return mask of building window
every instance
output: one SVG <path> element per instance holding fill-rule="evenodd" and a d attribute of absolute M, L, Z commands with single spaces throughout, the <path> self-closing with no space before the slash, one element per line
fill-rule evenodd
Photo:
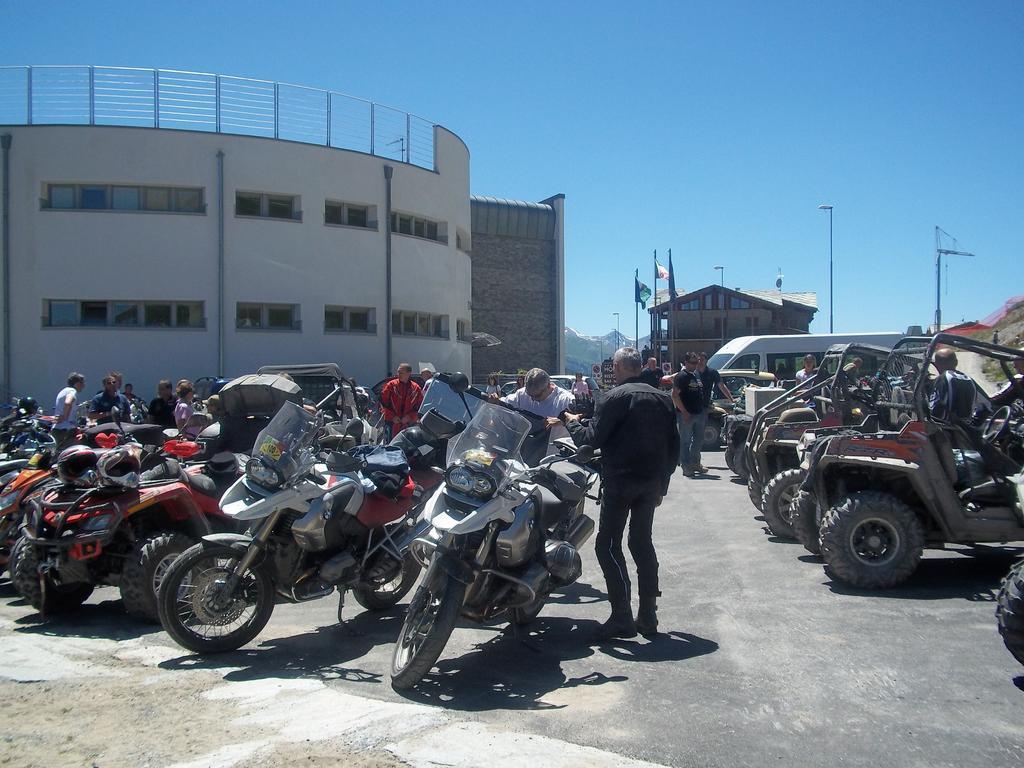
<path fill-rule="evenodd" d="M 78 325 L 78 302 L 68 301 L 50 301 L 46 318 L 47 324 L 52 327 L 69 326 L 74 326 Z"/>
<path fill-rule="evenodd" d="M 396 310 L 392 314 L 392 331 L 396 335 L 416 336 L 438 338 L 449 338 L 449 317 L 445 315 L 437 315 L 428 313 Z"/>
<path fill-rule="evenodd" d="M 469 321 L 462 319 L 456 320 L 456 334 L 457 340 L 464 342 L 471 342 L 471 335 L 469 329 Z"/>
<path fill-rule="evenodd" d="M 447 242 L 446 224 L 409 214 L 392 212 L 391 228 L 393 232 L 431 240 L 438 242 Z"/>
<path fill-rule="evenodd" d="M 276 304 L 240 303 L 236 304 L 236 327 L 240 329 L 301 330 L 301 322 L 299 318 L 299 304 Z"/>
<path fill-rule="evenodd" d="M 88 184 L 48 184 L 46 195 L 42 201 L 42 208 L 62 210 L 105 210 L 149 212 L 206 213 L 203 188 L 179 188 L 148 186 Z"/>
<path fill-rule="evenodd" d="M 464 252 L 469 252 L 471 242 L 470 237 L 467 233 L 460 229 L 456 229 L 456 248 Z"/>
<path fill-rule="evenodd" d="M 749 309 L 751 304 L 747 301 L 734 296 L 730 297 L 729 306 L 730 309 Z"/>
<path fill-rule="evenodd" d="M 165 302 L 91 300 L 87 301 L 44 300 L 43 327 L 104 327 L 127 328 L 137 327 L 156 328 L 186 327 L 195 328 L 205 327 L 204 306 L 202 301 Z"/>
<path fill-rule="evenodd" d="M 679 305 L 678 309 L 685 311 L 694 311 L 700 309 L 700 303 L 699 299 L 694 299 Z"/>
<path fill-rule="evenodd" d="M 376 206 L 372 206 L 336 201 L 326 200 L 325 205 L 325 213 L 324 220 L 326 224 L 375 229 L 377 228 L 376 215 Z"/>
<path fill-rule="evenodd" d="M 376 333 L 375 316 L 375 309 L 337 306 L 325 305 L 324 324 L 324 332 Z"/>
<path fill-rule="evenodd" d="M 119 326 L 137 326 L 139 323 L 139 311 L 138 304 L 134 303 L 125 303 L 115 302 L 113 305 L 113 324 Z"/>
<path fill-rule="evenodd" d="M 266 193 L 236 191 L 236 216 L 270 218 L 286 220 L 301 221 L 302 219 L 298 196 L 270 194 Z"/>
<path fill-rule="evenodd" d="M 139 210 L 140 206 L 139 187 L 126 187 L 116 186 L 112 188 L 112 208 L 116 210 Z"/>
<path fill-rule="evenodd" d="M 713 308 L 713 295 L 709 292 L 703 295 L 703 299 L 704 309 L 708 310 Z"/>
<path fill-rule="evenodd" d="M 145 325 L 148 327 L 171 327 L 172 310 L 170 303 L 164 303 L 145 303 Z"/>

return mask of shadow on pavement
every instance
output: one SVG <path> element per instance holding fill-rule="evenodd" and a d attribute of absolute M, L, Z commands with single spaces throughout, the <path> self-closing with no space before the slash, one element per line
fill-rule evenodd
<path fill-rule="evenodd" d="M 599 647 L 602 653 L 621 660 L 657 663 L 669 661 L 682 661 L 715 652 L 719 647 L 718 643 L 708 639 L 679 631 L 660 632 L 647 640 L 612 640 L 602 642 Z"/>
<path fill-rule="evenodd" d="M 1024 693 L 1024 675 L 1014 677 L 1013 682 L 1016 687 Z"/>
<path fill-rule="evenodd" d="M 158 667 L 168 670 L 222 669 L 231 668 L 222 678 L 226 681 L 245 681 L 269 678 L 305 678 L 325 681 L 341 681 L 380 684 L 384 675 L 346 664 L 364 656 L 377 646 L 393 643 L 400 630 L 406 606 L 399 606 L 386 613 L 363 612 L 341 624 L 323 626 L 302 634 L 268 639 L 256 646 L 213 655 L 185 655 L 161 662 Z"/>
<path fill-rule="evenodd" d="M 606 593 L 589 584 L 576 582 L 550 595 L 546 602 L 551 604 L 574 605 L 594 604 L 607 601 Z"/>
<path fill-rule="evenodd" d="M 85 603 L 69 613 L 51 615 L 45 618 L 39 613 L 34 613 L 16 620 L 16 632 L 50 636 L 98 639 L 108 639 L 118 641 L 134 639 L 161 632 L 163 628 L 157 623 L 147 623 L 127 615 L 120 600 L 116 599 L 95 603 Z"/>
<path fill-rule="evenodd" d="M 519 637 L 510 628 L 498 633 L 459 656 L 442 656 L 431 673 L 412 690 L 399 693 L 410 700 L 465 711 L 482 711 L 498 709 L 527 710 L 562 709 L 567 704 L 543 700 L 546 695 L 561 689 L 624 682 L 629 678 L 622 675 L 608 675 L 596 670 L 579 677 L 568 678 L 562 669 L 562 661 L 585 659 L 594 655 L 590 640 L 600 624 L 596 621 L 542 616 L 532 625 L 519 631 Z"/>
<path fill-rule="evenodd" d="M 860 589 L 835 581 L 825 582 L 830 590 L 836 594 L 887 598 L 925 600 L 958 599 L 980 602 L 994 602 L 1002 579 L 1008 571 L 1019 554 L 1018 550 L 1003 549 L 981 550 L 977 548 L 970 551 L 971 557 L 935 558 L 922 560 L 915 572 L 907 582 L 895 588 L 883 590 L 870 590 Z"/>

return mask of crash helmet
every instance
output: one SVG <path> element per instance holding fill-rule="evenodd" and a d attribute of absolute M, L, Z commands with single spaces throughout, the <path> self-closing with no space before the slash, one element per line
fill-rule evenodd
<path fill-rule="evenodd" d="M 128 446 L 121 446 L 103 452 L 99 457 L 97 464 L 97 470 L 100 482 L 105 485 L 126 487 L 131 488 L 138 487 L 140 480 L 141 463 L 137 452 Z"/>
<path fill-rule="evenodd" d="M 28 415 L 35 414 L 39 409 L 37 401 L 31 396 L 19 398 L 18 405 L 18 409 Z"/>
<path fill-rule="evenodd" d="M 64 485 L 83 486 L 90 486 L 95 484 L 97 477 L 96 469 L 98 457 L 96 451 L 84 445 L 73 445 L 63 450 L 58 456 L 56 468 L 58 478 Z"/>

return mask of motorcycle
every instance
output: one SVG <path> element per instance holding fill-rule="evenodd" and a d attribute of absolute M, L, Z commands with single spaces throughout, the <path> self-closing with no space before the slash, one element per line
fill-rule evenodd
<path fill-rule="evenodd" d="M 345 592 L 349 590 L 366 610 L 384 610 L 397 604 L 414 586 L 421 567 L 408 553 L 408 544 L 427 528 L 417 523 L 425 485 L 431 489 L 440 483 L 439 475 L 425 465 L 449 436 L 428 422 L 402 444 L 364 458 L 338 451 L 321 451 L 321 440 L 328 438 L 322 417 L 314 417 L 293 402 L 287 402 L 257 437 L 244 474 L 220 499 L 225 515 L 250 526 L 248 534 L 208 535 L 172 562 L 159 588 L 159 615 L 165 630 L 180 645 L 195 652 L 212 653 L 235 650 L 256 637 L 270 619 L 276 601 L 302 603 L 340 591 L 338 614 L 340 622 Z M 374 456 L 389 453 L 402 461 L 373 465 Z M 392 485 L 390 496 L 377 486 L 387 482 Z M 405 456 L 418 468 L 409 469 Z"/>
<path fill-rule="evenodd" d="M 593 533 L 594 521 L 584 513 L 585 500 L 599 473 L 596 454 L 587 447 L 577 449 L 569 439 L 557 440 L 558 454 L 544 457 L 547 437 L 542 420 L 508 407 L 482 401 L 482 394 L 468 387 L 466 376 L 456 375 L 448 381 L 435 381 L 430 391 L 449 384 L 461 401 L 462 411 L 433 409 L 425 418 L 448 421 L 459 436 L 449 443 L 444 482 L 427 503 L 423 516 L 430 524 L 430 531 L 414 540 L 409 550 L 427 571 L 411 602 L 393 652 L 391 669 L 392 685 L 397 690 L 410 688 L 422 679 L 440 656 L 460 615 L 480 623 L 506 613 L 514 626 L 526 625 L 538 616 L 551 592 L 575 582 L 583 572 L 579 549 Z M 460 419 L 471 416 L 467 425 Z"/>

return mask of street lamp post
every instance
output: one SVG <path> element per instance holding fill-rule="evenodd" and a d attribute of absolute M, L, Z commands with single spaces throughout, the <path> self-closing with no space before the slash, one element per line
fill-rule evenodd
<path fill-rule="evenodd" d="M 723 313 L 721 324 L 721 340 L 722 346 L 724 346 L 726 337 L 726 330 L 727 306 L 724 290 L 724 271 L 725 267 L 722 265 L 715 265 L 714 270 L 720 271 L 721 284 L 721 297 Z"/>
<path fill-rule="evenodd" d="M 827 210 L 829 214 L 829 231 L 830 235 L 829 240 L 829 301 L 830 305 L 829 328 L 830 333 L 834 333 L 834 309 L 833 286 L 833 240 L 832 217 L 833 206 L 829 204 L 822 204 L 818 206 L 818 210 Z"/>
<path fill-rule="evenodd" d="M 612 313 L 616 320 L 616 328 L 615 345 L 617 350 L 621 346 L 621 342 L 619 328 L 620 325 L 619 320 L 620 314 L 621 313 L 617 312 Z"/>

